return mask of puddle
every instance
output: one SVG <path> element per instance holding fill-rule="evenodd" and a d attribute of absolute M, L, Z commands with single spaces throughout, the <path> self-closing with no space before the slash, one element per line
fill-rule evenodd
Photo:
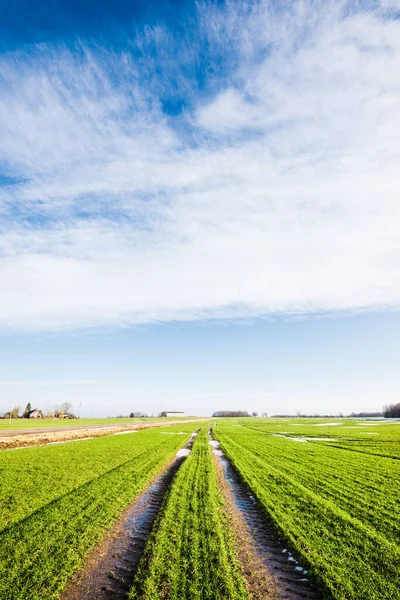
<path fill-rule="evenodd" d="M 304 439 L 308 441 L 326 441 L 333 442 L 338 440 L 336 438 L 322 437 L 305 437 Z"/>
<path fill-rule="evenodd" d="M 178 450 L 178 452 L 176 453 L 176 457 L 180 458 L 181 457 L 185 457 L 189 455 L 191 451 L 189 448 L 185 448 Z"/>
<path fill-rule="evenodd" d="M 104 543 L 105 548 L 101 546 L 94 550 L 89 559 L 86 569 L 75 576 L 65 593 L 61 595 L 61 600 L 76 600 L 80 598 L 87 600 L 126 600 L 132 584 L 141 557 L 166 493 L 175 475 L 188 454 L 195 439 L 191 437 L 186 446 L 177 452 L 171 465 L 159 475 L 153 483 L 135 502 L 132 506 L 126 509 L 121 521 L 117 525 L 117 531 L 112 531 Z"/>
<path fill-rule="evenodd" d="M 289 435 L 277 434 L 272 434 L 272 436 L 277 437 L 283 438 L 297 442 L 319 441 L 324 441 L 333 442 L 338 440 L 334 438 L 324 437 L 315 437 L 317 436 L 309 437 L 300 437 L 302 438 L 294 437 Z"/>
<path fill-rule="evenodd" d="M 257 502 L 251 493 L 241 481 L 216 440 L 211 440 L 209 445 L 213 446 L 213 451 L 223 468 L 225 478 L 231 489 L 236 506 L 242 515 L 250 531 L 259 556 L 277 582 L 277 597 L 281 600 L 322 600 L 322 595 L 313 586 L 309 580 L 307 569 L 303 568 L 289 550 L 272 523 L 266 519 L 262 510 L 258 507 Z"/>
<path fill-rule="evenodd" d="M 333 422 L 329 423 L 325 423 L 313 424 L 311 425 L 317 427 L 334 426 L 338 426 L 342 424 L 341 423 Z"/>
<path fill-rule="evenodd" d="M 280 434 L 272 434 L 273 437 L 278 437 L 290 440 L 296 442 L 307 442 L 307 438 L 299 438 L 295 437 L 287 436 Z"/>

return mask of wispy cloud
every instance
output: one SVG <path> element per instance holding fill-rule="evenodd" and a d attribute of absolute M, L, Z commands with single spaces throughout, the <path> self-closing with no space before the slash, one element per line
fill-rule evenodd
<path fill-rule="evenodd" d="M 159 321 L 239 317 L 395 306 L 400 303 L 400 205 L 398 201 L 400 141 L 400 23 L 389 4 L 297 3 L 290 4 L 229 2 L 222 6 L 199 5 L 197 22 L 186 27 L 186 37 L 159 27 L 144 29 L 119 52 L 88 42 L 71 47 L 41 46 L 0 56 L 0 227 L 0 318 L 2 327 L 49 329 L 107 326 Z"/>

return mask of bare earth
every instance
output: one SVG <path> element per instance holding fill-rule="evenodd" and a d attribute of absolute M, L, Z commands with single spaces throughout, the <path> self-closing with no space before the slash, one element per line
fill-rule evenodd
<path fill-rule="evenodd" d="M 59 429 L 59 428 L 31 430 L 22 432 L 20 431 L 8 431 L 0 433 L 0 450 L 25 447 L 55 443 L 59 443 L 86 438 L 91 438 L 104 436 L 122 432 L 134 431 L 154 427 L 163 427 L 176 424 L 182 424 L 207 420 L 205 419 L 181 419 L 178 421 L 163 421 L 128 425 L 118 425 L 104 426 L 100 425 L 71 427 Z"/>
<path fill-rule="evenodd" d="M 223 470 L 220 463 L 213 453 L 213 458 L 217 468 L 218 480 L 226 505 L 226 510 L 230 520 L 236 539 L 237 557 L 242 567 L 242 571 L 247 583 L 248 590 L 254 600 L 276 600 L 279 596 L 277 589 L 277 582 L 272 573 L 261 559 L 253 540 L 251 532 L 243 517 L 237 508 L 230 488 L 224 476 Z"/>

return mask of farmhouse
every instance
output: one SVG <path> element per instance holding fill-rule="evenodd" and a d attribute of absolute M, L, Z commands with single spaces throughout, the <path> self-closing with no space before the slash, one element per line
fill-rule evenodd
<path fill-rule="evenodd" d="M 27 418 L 34 419 L 38 419 L 43 418 L 43 414 L 42 411 L 35 408 L 35 409 L 28 411 L 28 415 Z"/>
<path fill-rule="evenodd" d="M 184 412 L 168 411 L 164 411 L 162 412 L 161 413 L 161 417 L 182 417 L 184 416 Z"/>

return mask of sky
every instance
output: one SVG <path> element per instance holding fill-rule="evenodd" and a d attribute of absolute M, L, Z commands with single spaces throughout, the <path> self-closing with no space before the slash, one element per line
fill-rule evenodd
<path fill-rule="evenodd" d="M 45 409 L 68 399 L 87 416 L 111 416 L 136 410 L 155 414 L 164 409 L 202 415 L 229 408 L 275 413 L 317 412 L 332 413 L 373 410 L 399 400 L 400 314 L 400 111 L 400 1 L 274 1 L 164 2 L 45 0 L 39 3 L 0 0 L 0 411 L 28 401 Z"/>

